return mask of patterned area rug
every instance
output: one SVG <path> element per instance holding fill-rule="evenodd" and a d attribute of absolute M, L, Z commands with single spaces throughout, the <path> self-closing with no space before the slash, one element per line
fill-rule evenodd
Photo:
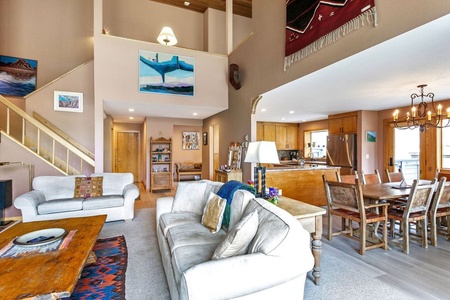
<path fill-rule="evenodd" d="M 97 262 L 84 268 L 80 278 L 70 298 L 64 298 L 67 299 L 125 299 L 125 275 L 127 267 L 127 262 L 128 256 L 126 242 L 124 236 L 118 236 L 104 239 L 98 239 L 93 249 L 97 257 Z"/>

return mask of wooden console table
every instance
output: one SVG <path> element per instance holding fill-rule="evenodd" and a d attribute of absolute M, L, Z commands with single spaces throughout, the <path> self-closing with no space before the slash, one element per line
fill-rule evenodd
<path fill-rule="evenodd" d="M 283 196 L 279 196 L 278 206 L 293 215 L 312 236 L 312 253 L 314 257 L 314 267 L 312 273 L 314 277 L 316 285 L 319 285 L 321 275 L 320 260 L 322 248 L 322 244 L 321 240 L 322 234 L 322 216 L 326 213 L 325 209 Z"/>
<path fill-rule="evenodd" d="M 215 170 L 215 181 L 222 182 L 224 183 L 229 181 L 232 180 L 242 181 L 242 171 L 240 170 L 231 170 L 230 172 L 226 172 L 222 170 Z"/>

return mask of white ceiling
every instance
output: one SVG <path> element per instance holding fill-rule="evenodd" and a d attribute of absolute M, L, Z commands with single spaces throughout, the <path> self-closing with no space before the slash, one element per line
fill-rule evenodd
<path fill-rule="evenodd" d="M 330 114 L 359 110 L 381 110 L 410 105 L 410 94 L 419 92 L 417 85 L 426 83 L 425 93 L 434 92 L 436 101 L 450 99 L 450 14 L 432 22 L 399 36 L 282 86 L 263 95 L 258 105 L 255 120 L 277 122 L 300 122 L 325 119 Z M 105 112 L 111 115 L 116 122 L 142 122 L 148 116 L 196 119 L 204 119 L 219 112 L 206 107 L 198 108 L 199 116 L 193 116 L 192 111 L 183 106 L 167 105 L 151 106 L 130 101 L 126 103 L 114 101 L 105 101 L 104 106 Z M 136 110 L 133 112 L 134 120 L 129 120 L 122 112 L 132 106 Z M 261 112 L 260 108 L 265 108 L 267 112 Z M 288 113 L 292 110 L 293 114 Z"/>
<path fill-rule="evenodd" d="M 411 101 L 410 97 L 411 93 L 419 93 L 418 84 L 428 84 L 424 92 L 434 92 L 436 101 L 450 99 L 450 14 L 357 54 L 264 94 L 258 105 L 256 120 L 260 121 L 283 122 L 299 122 L 326 119 L 329 114 L 360 110 L 372 110 L 376 111 L 409 105 Z M 261 113 L 262 108 L 267 110 Z M 293 115 L 288 113 L 294 111 Z"/>

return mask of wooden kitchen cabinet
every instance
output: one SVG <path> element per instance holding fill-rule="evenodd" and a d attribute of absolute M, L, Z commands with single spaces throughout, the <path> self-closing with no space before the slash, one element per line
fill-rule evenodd
<path fill-rule="evenodd" d="M 261 122 L 257 122 L 257 141 L 272 141 L 276 143 L 277 150 L 298 150 L 298 124 L 281 123 Z"/>
<path fill-rule="evenodd" d="M 329 116 L 328 123 L 328 130 L 329 134 L 352 133 L 356 133 L 357 131 L 357 113 L 348 113 L 350 114 L 331 115 Z"/>

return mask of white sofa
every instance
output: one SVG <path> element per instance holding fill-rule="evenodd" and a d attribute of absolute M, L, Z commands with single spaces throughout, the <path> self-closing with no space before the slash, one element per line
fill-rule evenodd
<path fill-rule="evenodd" d="M 245 190 L 237 190 L 232 197 L 229 232 L 238 227 L 242 218 L 246 219 L 253 211 L 257 211 L 258 221 L 256 233 L 243 254 L 226 258 L 211 259 L 217 253 L 216 248 L 228 235 L 223 229 L 214 234 L 202 224 L 203 209 L 211 191 L 216 193 L 223 183 L 202 180 L 197 182 L 180 182 L 175 197 L 165 197 L 157 199 L 156 209 L 157 227 L 157 235 L 164 268 L 172 300 L 183 299 L 209 299 L 303 299 L 304 287 L 307 272 L 313 268 L 313 258 L 310 247 L 310 235 L 295 218 L 285 211 L 261 198 L 254 198 L 253 194 Z"/>
<path fill-rule="evenodd" d="M 22 211 L 23 222 L 60 219 L 65 218 L 100 215 L 103 214 L 107 215 L 106 221 L 127 220 L 132 220 L 134 217 L 134 204 L 135 200 L 139 195 L 139 190 L 137 186 L 133 184 L 134 178 L 131 173 L 94 173 L 91 177 L 103 176 L 103 187 L 102 195 L 98 197 L 82 198 L 74 198 L 75 182 L 75 177 L 87 177 L 83 175 L 55 176 L 39 176 L 33 179 L 33 190 L 18 197 L 14 200 L 14 206 Z"/>

